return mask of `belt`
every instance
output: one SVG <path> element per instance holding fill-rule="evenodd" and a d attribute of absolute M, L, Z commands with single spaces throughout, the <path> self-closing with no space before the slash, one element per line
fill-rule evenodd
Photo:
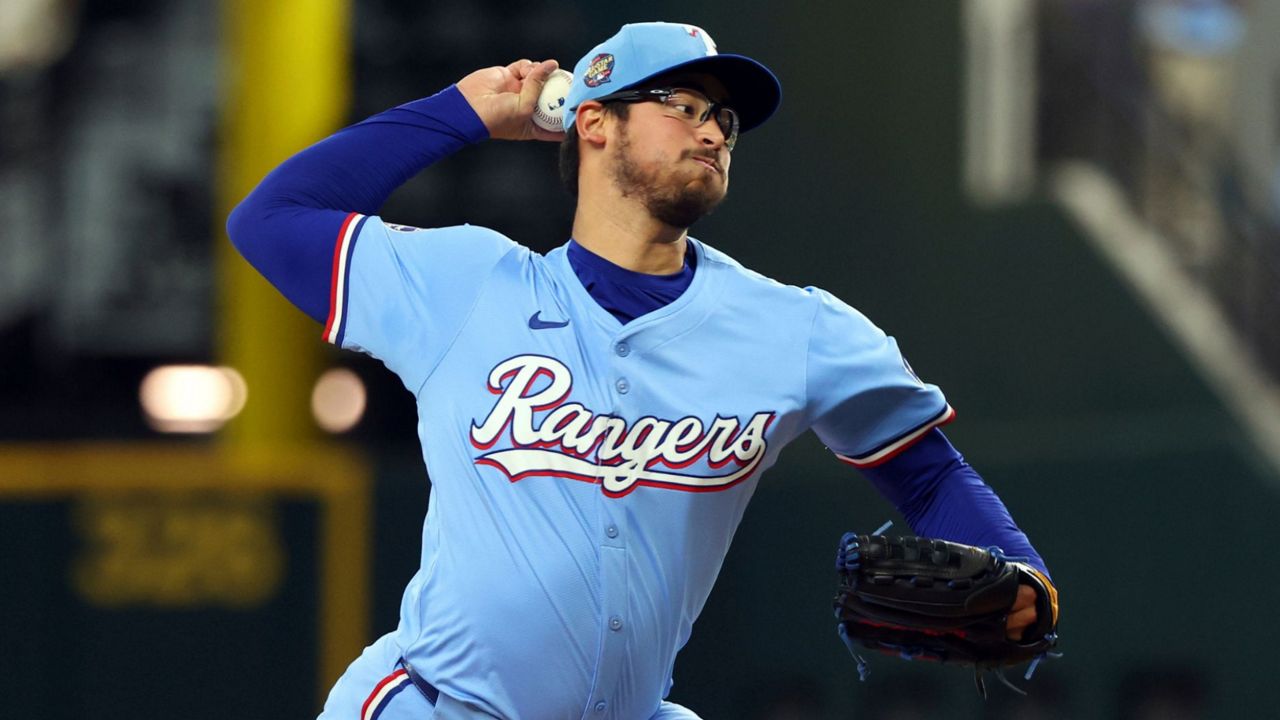
<path fill-rule="evenodd" d="M 402 657 L 398 663 L 405 669 L 408 676 L 413 684 L 426 698 L 434 707 L 437 703 L 440 695 L 440 691 L 416 672 L 412 666 Z"/>

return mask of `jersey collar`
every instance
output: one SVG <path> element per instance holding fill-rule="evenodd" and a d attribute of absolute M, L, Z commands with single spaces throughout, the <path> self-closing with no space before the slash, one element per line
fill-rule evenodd
<path fill-rule="evenodd" d="M 723 284 L 723 267 L 708 258 L 707 249 L 701 242 L 689 236 L 688 241 L 696 254 L 697 259 L 694 277 L 688 288 L 674 301 L 624 325 L 598 304 L 585 289 L 570 265 L 567 255 L 567 243 L 549 253 L 547 258 L 559 285 L 573 308 L 575 317 L 584 318 L 616 340 L 627 338 L 633 349 L 640 350 L 654 346 L 691 329 L 704 320 L 715 308 L 715 299 Z"/>

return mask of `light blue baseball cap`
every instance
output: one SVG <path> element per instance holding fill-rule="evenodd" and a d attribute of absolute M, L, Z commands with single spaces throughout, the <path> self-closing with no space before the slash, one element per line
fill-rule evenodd
<path fill-rule="evenodd" d="M 594 99 L 637 86 L 657 76 L 676 70 L 693 70 L 714 76 L 723 83 L 729 95 L 726 102 L 738 112 L 743 133 L 762 124 L 775 112 L 780 103 L 782 89 L 776 76 L 761 63 L 741 55 L 719 54 L 710 36 L 695 25 L 660 22 L 625 24 L 619 32 L 594 48 L 580 59 L 573 69 L 574 78 L 566 97 L 564 123 L 566 128 L 574 123 L 577 109 L 583 101 Z"/>

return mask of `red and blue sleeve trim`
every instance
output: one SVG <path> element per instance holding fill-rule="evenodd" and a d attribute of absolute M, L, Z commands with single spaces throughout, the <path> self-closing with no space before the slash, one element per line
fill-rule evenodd
<path fill-rule="evenodd" d="M 405 669 L 401 668 L 381 680 L 368 697 L 362 706 L 360 720 L 376 720 L 383 711 L 387 707 L 394 696 L 408 687 L 412 686 L 412 681 Z"/>
<path fill-rule="evenodd" d="M 341 347 L 345 335 L 349 295 L 349 285 L 351 261 L 358 236 L 368 216 L 353 212 L 349 214 L 342 224 L 335 244 L 330 289 L 330 303 L 328 319 L 325 325 L 323 336 L 327 342 Z"/>
<path fill-rule="evenodd" d="M 955 411 L 948 403 L 942 411 L 926 422 L 867 453 L 857 456 L 848 456 L 836 453 L 837 458 L 857 468 L 870 468 L 883 464 L 913 445 L 933 429 L 951 422 L 957 416 Z"/>

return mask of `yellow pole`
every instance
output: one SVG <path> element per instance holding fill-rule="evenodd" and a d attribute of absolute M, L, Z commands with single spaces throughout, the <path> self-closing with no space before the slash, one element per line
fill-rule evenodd
<path fill-rule="evenodd" d="M 300 149 L 339 128 L 345 120 L 349 99 L 350 0 L 223 0 L 223 57 L 224 86 L 218 207 L 222 219 L 274 166 Z M 287 302 L 236 253 L 219 226 L 217 257 L 219 284 L 219 353 L 222 361 L 243 373 L 250 394 L 244 410 L 224 431 L 224 440 L 244 461 L 270 454 L 273 448 L 304 443 L 316 435 L 309 407 L 310 392 L 322 362 L 321 327 Z"/>
<path fill-rule="evenodd" d="M 222 58 L 223 87 L 217 206 L 223 219 L 279 161 L 339 128 L 346 119 L 349 101 L 350 0 L 222 0 Z M 250 395 L 242 413 L 223 430 L 222 456 L 237 467 L 278 474 L 280 461 L 319 441 L 309 408 L 310 393 L 325 354 L 319 325 L 288 303 L 234 251 L 220 222 L 216 255 L 218 286 L 218 351 L 221 361 L 242 372 Z M 321 593 L 318 623 L 320 700 L 368 639 L 369 574 L 368 569 L 369 477 L 362 463 L 352 462 L 322 509 Z"/>

